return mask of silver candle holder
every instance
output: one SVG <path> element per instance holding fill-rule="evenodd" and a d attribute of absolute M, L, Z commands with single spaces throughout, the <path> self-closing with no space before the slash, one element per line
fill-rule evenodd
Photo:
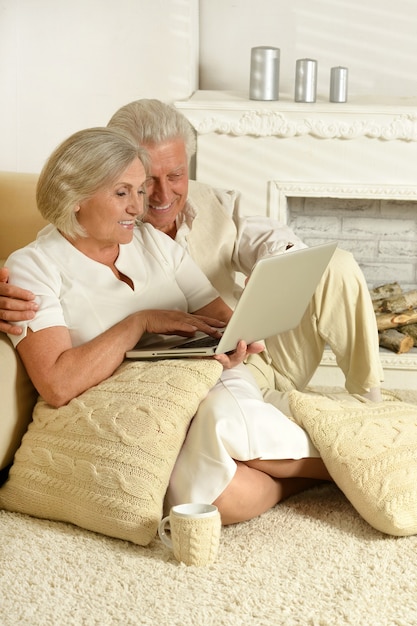
<path fill-rule="evenodd" d="M 339 103 L 343 103 L 347 101 L 348 89 L 348 68 L 339 66 L 331 68 L 330 79 L 330 91 L 329 98 L 330 102 Z"/>
<path fill-rule="evenodd" d="M 317 78 L 317 61 L 312 59 L 307 58 L 305 59 L 300 59 L 296 61 L 295 86 L 295 102 L 299 102 L 314 103 L 316 100 Z"/>
<path fill-rule="evenodd" d="M 279 80 L 280 58 L 280 49 L 275 47 L 263 46 L 251 48 L 250 81 L 249 98 L 253 100 L 261 100 L 270 101 L 279 99 Z"/>

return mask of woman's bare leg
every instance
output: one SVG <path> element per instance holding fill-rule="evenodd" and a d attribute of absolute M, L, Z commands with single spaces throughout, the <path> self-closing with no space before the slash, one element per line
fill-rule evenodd
<path fill-rule="evenodd" d="M 219 508 L 223 526 L 249 520 L 262 514 L 282 500 L 314 486 L 321 481 L 315 478 L 303 477 L 279 478 L 273 477 L 261 470 L 251 467 L 247 463 L 237 462 L 237 469 L 233 479 L 219 497 L 213 503 Z"/>
<path fill-rule="evenodd" d="M 310 458 L 274 460 L 264 460 L 256 459 L 244 462 L 249 467 L 262 471 L 271 476 L 277 478 L 291 478 L 300 477 L 331 481 L 333 480 L 327 470 L 321 458 L 315 457 Z"/>

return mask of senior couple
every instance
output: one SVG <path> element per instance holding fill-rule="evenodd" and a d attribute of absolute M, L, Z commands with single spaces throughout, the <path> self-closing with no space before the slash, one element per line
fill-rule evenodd
<path fill-rule="evenodd" d="M 52 405 L 59 406 L 112 374 L 126 353 L 145 333 L 191 334 L 197 329 L 215 335 L 228 320 L 239 293 L 235 280 L 236 271 L 248 276 L 257 258 L 305 246 L 288 227 L 267 218 L 240 216 L 237 194 L 188 180 L 188 164 L 196 149 L 193 130 L 187 119 L 172 106 L 153 100 L 140 100 L 122 107 L 111 119 L 107 128 L 88 129 L 72 135 L 53 152 L 40 175 L 37 191 L 38 209 L 51 223 L 33 243 L 9 257 L 10 283 L 7 269 L 0 270 L 0 330 L 9 333 L 38 392 Z M 289 419 L 285 391 L 305 388 L 319 364 L 326 344 L 330 345 L 345 376 L 347 391 L 379 401 L 382 376 L 374 311 L 364 277 L 350 253 L 337 249 L 298 328 L 266 340 L 266 346 L 239 344 L 234 354 L 217 356 L 224 368 L 221 378 L 200 405 L 172 474 L 167 496 L 170 504 L 186 501 L 214 502 L 219 508 L 224 525 L 258 516 L 284 498 L 330 476 L 307 434 Z"/>

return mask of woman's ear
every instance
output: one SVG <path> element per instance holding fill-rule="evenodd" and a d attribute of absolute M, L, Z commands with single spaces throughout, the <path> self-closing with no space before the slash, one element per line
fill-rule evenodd
<path fill-rule="evenodd" d="M 75 209 L 74 210 L 75 213 L 79 212 L 81 207 L 79 206 L 81 205 L 76 205 Z"/>

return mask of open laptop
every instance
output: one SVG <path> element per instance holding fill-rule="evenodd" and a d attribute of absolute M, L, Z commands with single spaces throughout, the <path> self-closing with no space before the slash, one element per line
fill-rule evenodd
<path fill-rule="evenodd" d="M 248 344 L 290 330 L 298 325 L 319 282 L 337 246 L 336 241 L 320 245 L 284 253 L 277 256 L 260 259 L 255 265 L 248 282 L 223 333 L 221 338 L 214 338 L 198 332 L 193 338 L 163 335 L 152 337 L 153 343 L 144 344 L 142 340 L 131 350 L 126 353 L 126 357 L 132 359 L 155 359 L 183 357 L 199 357 L 230 352 L 234 350 L 241 339 Z"/>

